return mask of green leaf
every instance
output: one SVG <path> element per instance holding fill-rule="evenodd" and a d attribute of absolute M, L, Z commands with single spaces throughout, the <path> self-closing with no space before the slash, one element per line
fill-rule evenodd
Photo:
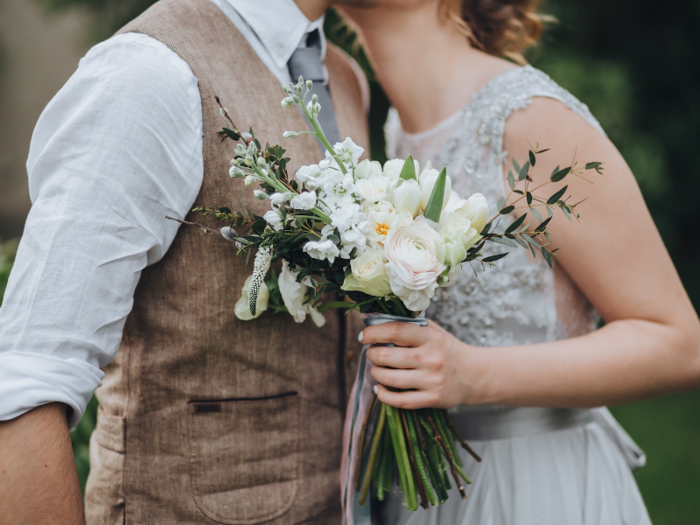
<path fill-rule="evenodd" d="M 530 207 L 530 210 L 535 217 L 540 223 L 542 220 L 540 213 L 538 212 L 536 208 L 532 207 Z"/>
<path fill-rule="evenodd" d="M 550 148 L 548 148 L 541 150 L 537 151 L 537 154 L 540 154 L 546 152 L 550 150 Z"/>
<path fill-rule="evenodd" d="M 407 180 L 417 180 L 415 169 L 415 165 L 412 156 L 409 154 L 405 161 L 402 169 L 400 174 L 400 178 Z"/>
<path fill-rule="evenodd" d="M 519 180 L 523 180 L 527 177 L 530 167 L 530 162 L 526 162 L 522 167 L 520 171 L 519 172 Z"/>
<path fill-rule="evenodd" d="M 227 138 L 229 138 L 235 141 L 236 141 L 240 140 L 241 136 L 240 134 L 233 130 L 228 128 L 224 128 L 218 131 L 218 133 L 225 136 Z"/>
<path fill-rule="evenodd" d="M 490 222 L 486 224 L 480 233 L 481 236 L 483 236 L 487 235 L 490 230 L 492 226 L 492 222 Z"/>
<path fill-rule="evenodd" d="M 525 240 L 527 242 L 539 249 L 541 248 L 540 244 L 531 237 L 530 236 L 525 234 L 521 234 L 521 238 Z"/>
<path fill-rule="evenodd" d="M 542 254 L 551 269 L 553 266 L 553 258 L 551 253 L 547 250 L 542 249 Z"/>
<path fill-rule="evenodd" d="M 521 170 L 521 168 L 517 161 L 514 158 L 512 161 L 515 169 L 515 171 L 519 173 Z"/>
<path fill-rule="evenodd" d="M 534 153 L 531 149 L 529 152 L 529 156 L 530 164 L 534 167 L 536 162 L 536 158 Z"/>
<path fill-rule="evenodd" d="M 546 206 L 546 207 L 549 217 L 552 217 L 553 216 L 553 212 L 551 208 L 548 206 Z"/>
<path fill-rule="evenodd" d="M 425 209 L 424 214 L 426 218 L 435 222 L 439 222 L 443 207 L 445 193 L 446 177 L 446 168 L 443 168 L 437 179 Z"/>
<path fill-rule="evenodd" d="M 518 233 L 522 233 L 526 231 L 527 231 L 534 221 L 529 221 L 524 227 L 520 229 Z"/>
<path fill-rule="evenodd" d="M 514 221 L 506 230 L 506 234 L 512 232 L 520 226 L 524 221 L 527 215 L 527 213 L 525 213 Z"/>
<path fill-rule="evenodd" d="M 570 173 L 571 169 L 571 167 L 567 167 L 552 174 L 550 178 L 551 182 L 558 182 L 562 180 Z"/>
<path fill-rule="evenodd" d="M 539 224 L 535 230 L 537 233 L 541 232 L 545 230 L 549 222 L 551 221 L 552 217 L 549 217 L 549 218 Z"/>
<path fill-rule="evenodd" d="M 511 240 L 505 238 L 499 237 L 492 237 L 490 240 L 496 243 L 505 245 L 517 248 L 517 244 Z"/>
<path fill-rule="evenodd" d="M 506 256 L 508 254 L 506 253 L 501 253 L 503 254 L 499 254 L 487 257 L 481 260 L 484 262 L 493 262 L 498 260 Z"/>
<path fill-rule="evenodd" d="M 527 192 L 526 197 L 528 206 L 530 206 L 532 203 L 533 198 L 531 193 L 529 192 Z"/>
<path fill-rule="evenodd" d="M 528 246 L 528 244 L 524 241 L 519 238 L 516 238 L 515 240 L 518 244 L 524 248 L 527 248 Z"/>
<path fill-rule="evenodd" d="M 512 170 L 509 170 L 508 173 L 508 183 L 510 188 L 513 189 L 515 185 L 515 182 Z"/>
<path fill-rule="evenodd" d="M 551 205 L 556 203 L 565 193 L 568 187 L 569 186 L 564 186 L 564 187 L 551 196 L 547 201 L 547 204 Z"/>
<path fill-rule="evenodd" d="M 590 162 L 586 164 L 585 169 L 588 170 L 593 169 L 597 169 L 603 164 L 600 162 Z"/>
<path fill-rule="evenodd" d="M 502 197 L 498 200 L 497 205 L 497 209 L 499 209 L 499 210 L 504 206 L 506 201 L 505 197 Z"/>
<path fill-rule="evenodd" d="M 505 215 L 512 212 L 515 208 L 513 205 L 510 205 L 500 210 L 499 214 Z"/>

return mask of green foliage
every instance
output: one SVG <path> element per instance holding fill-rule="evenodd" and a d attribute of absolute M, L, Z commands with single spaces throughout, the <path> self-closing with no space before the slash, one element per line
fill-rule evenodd
<path fill-rule="evenodd" d="M 3 243 L 0 239 L 0 306 L 2 302 L 12 266 L 14 262 L 15 254 L 17 247 L 17 241 L 8 241 Z"/>

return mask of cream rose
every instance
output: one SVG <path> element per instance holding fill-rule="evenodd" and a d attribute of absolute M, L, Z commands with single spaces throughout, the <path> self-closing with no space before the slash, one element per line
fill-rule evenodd
<path fill-rule="evenodd" d="M 438 285 L 438 279 L 446 268 L 437 257 L 435 244 L 441 237 L 428 223 L 422 216 L 410 224 L 392 231 L 385 243 L 386 269 L 392 291 L 400 298 L 408 309 L 412 311 L 420 311 L 427 309 Z"/>
<path fill-rule="evenodd" d="M 252 320 L 260 316 L 268 308 L 269 296 L 269 291 L 267 286 L 263 281 L 260 286 L 256 302 L 256 314 L 252 316 L 250 309 L 250 299 L 249 301 L 250 284 L 252 279 L 252 275 L 246 279 L 243 287 L 241 296 L 234 308 L 234 313 L 237 318 L 244 321 Z"/>
<path fill-rule="evenodd" d="M 345 281 L 341 288 L 346 291 L 356 291 L 363 292 L 369 295 L 380 297 L 391 294 L 391 289 L 386 271 L 385 264 L 386 260 L 382 251 L 373 248 L 369 248 L 361 255 L 351 261 L 351 265 L 352 273 L 346 277 Z"/>

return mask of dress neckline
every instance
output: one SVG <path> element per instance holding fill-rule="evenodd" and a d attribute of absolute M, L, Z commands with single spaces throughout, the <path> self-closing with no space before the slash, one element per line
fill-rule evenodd
<path fill-rule="evenodd" d="M 427 138 L 437 133 L 450 125 L 455 123 L 471 106 L 479 98 L 499 80 L 511 75 L 529 69 L 533 66 L 527 65 L 507 70 L 494 76 L 476 91 L 471 96 L 467 102 L 459 109 L 451 115 L 444 119 L 434 126 L 422 132 L 412 133 L 405 130 L 397 110 L 393 107 L 390 109 L 395 112 L 398 122 L 400 135 L 404 138 L 415 141 Z"/>

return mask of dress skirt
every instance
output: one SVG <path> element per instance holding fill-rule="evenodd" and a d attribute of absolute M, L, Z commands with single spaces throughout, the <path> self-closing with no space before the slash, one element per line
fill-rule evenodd
<path fill-rule="evenodd" d="M 378 507 L 376 516 L 381 525 L 647 525 L 651 522 L 632 473 L 635 457 L 629 454 L 629 445 L 633 444 L 604 408 L 595 420 L 577 427 L 518 437 L 469 442 L 472 447 L 483 459 L 480 464 L 460 448 L 465 472 L 473 483 L 467 487 L 468 500 L 462 500 L 454 486 L 445 504 L 412 512 L 407 511 L 396 494 L 391 495 Z"/>

